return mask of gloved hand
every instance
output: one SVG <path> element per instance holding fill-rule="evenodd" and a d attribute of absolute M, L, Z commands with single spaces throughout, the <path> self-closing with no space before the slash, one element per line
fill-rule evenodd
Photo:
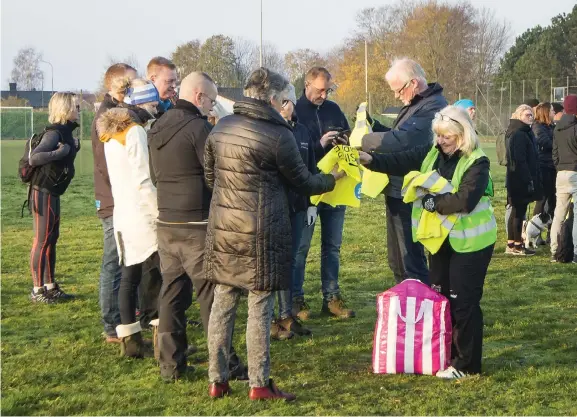
<path fill-rule="evenodd" d="M 307 227 L 313 226 L 315 222 L 317 217 L 317 207 L 315 206 L 309 206 L 307 210 L 306 216 L 305 223 Z"/>
<path fill-rule="evenodd" d="M 435 209 L 436 205 L 434 200 L 434 196 L 430 194 L 428 194 L 423 197 L 422 201 L 422 205 L 424 209 L 430 212 L 435 212 Z"/>

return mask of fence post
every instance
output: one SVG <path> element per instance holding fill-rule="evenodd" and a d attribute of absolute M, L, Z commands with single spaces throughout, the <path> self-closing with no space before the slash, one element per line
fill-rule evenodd
<path fill-rule="evenodd" d="M 550 95 L 550 102 L 553 102 L 554 98 L 553 93 L 553 77 L 551 77 Z"/>
<path fill-rule="evenodd" d="M 503 93 L 505 88 L 504 87 L 504 81 L 502 81 L 501 88 L 500 100 L 499 107 L 499 123 L 501 124 L 501 128 L 503 128 L 503 124 L 502 107 Z"/>
<path fill-rule="evenodd" d="M 487 134 L 486 132 L 487 136 L 490 130 L 489 122 L 490 118 L 489 110 L 490 105 L 489 100 L 489 94 L 490 82 L 488 82 L 487 85 L 487 95 L 486 99 L 487 111 L 487 117 L 486 121 L 487 127 Z"/>
<path fill-rule="evenodd" d="M 522 83 L 522 101 L 524 104 L 525 100 L 525 80 L 523 80 Z"/>
<path fill-rule="evenodd" d="M 535 98 L 540 101 L 539 99 L 538 92 L 538 81 L 539 81 L 537 78 L 536 82 L 536 86 L 535 93 L 536 97 Z"/>
<path fill-rule="evenodd" d="M 569 95 L 570 82 L 569 79 L 571 77 L 567 76 L 567 91 L 566 95 Z"/>
<path fill-rule="evenodd" d="M 512 80 L 510 80 L 510 84 L 509 91 L 510 92 L 509 97 L 509 115 L 513 114 L 512 113 Z"/>

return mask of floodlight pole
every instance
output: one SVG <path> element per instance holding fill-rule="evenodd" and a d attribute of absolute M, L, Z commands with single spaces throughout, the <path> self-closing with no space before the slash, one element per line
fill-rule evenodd
<path fill-rule="evenodd" d="M 260 55 L 259 59 L 260 65 L 261 68 L 263 65 L 263 9 L 262 0 L 260 2 Z"/>
<path fill-rule="evenodd" d="M 53 74 L 54 76 L 53 66 L 50 62 L 43 60 L 41 60 L 39 61 L 47 64 L 50 65 L 51 69 L 51 97 L 54 93 L 54 82 L 53 84 L 54 79 Z"/>

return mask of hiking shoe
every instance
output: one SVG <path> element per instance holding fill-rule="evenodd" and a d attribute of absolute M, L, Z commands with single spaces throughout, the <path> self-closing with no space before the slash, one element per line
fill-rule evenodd
<path fill-rule="evenodd" d="M 459 379 L 464 378 L 470 376 L 470 375 L 465 372 L 456 369 L 452 366 L 449 366 L 447 369 L 439 371 L 436 373 L 436 377 L 442 378 L 445 379 Z"/>
<path fill-rule="evenodd" d="M 278 324 L 286 330 L 290 331 L 297 335 L 302 336 L 307 336 L 311 334 L 310 330 L 301 324 L 299 319 L 294 317 L 289 317 L 279 321 Z"/>
<path fill-rule="evenodd" d="M 33 303 L 40 303 L 51 304 L 55 302 L 55 300 L 49 296 L 47 290 L 44 288 L 46 287 L 42 287 L 36 292 L 35 293 L 33 289 L 30 294 L 30 298 Z"/>
<path fill-rule="evenodd" d="M 62 291 L 57 283 L 55 283 L 53 288 L 48 290 L 47 291 L 47 296 L 58 302 L 63 301 L 69 301 L 75 298 L 74 297 L 74 296 L 70 294 L 66 294 L 66 293 Z"/>
<path fill-rule="evenodd" d="M 346 307 L 345 301 L 339 296 L 335 296 L 328 301 L 324 300 L 323 302 L 321 314 L 325 315 L 329 315 L 340 318 L 352 318 L 356 316 L 356 313 L 352 310 Z"/>
<path fill-rule="evenodd" d="M 271 325 L 270 334 L 271 339 L 275 340 L 279 340 L 282 341 L 287 340 L 293 337 L 294 333 L 285 329 L 281 326 L 277 320 L 274 320 Z"/>
<path fill-rule="evenodd" d="M 536 254 L 536 251 L 525 247 L 524 246 L 518 247 L 520 246 L 516 246 L 513 248 L 513 252 L 512 254 L 516 256 L 532 256 Z"/>
<path fill-rule="evenodd" d="M 162 381 L 166 383 L 173 383 L 182 378 L 191 377 L 195 370 L 195 366 L 187 365 L 180 369 L 175 369 L 169 372 L 165 368 L 161 367 L 160 374 Z"/>
<path fill-rule="evenodd" d="M 125 356 L 135 358 L 149 358 L 154 357 L 154 351 L 151 342 L 145 343 L 142 337 L 142 332 L 138 332 L 128 336 L 121 338 L 121 356 Z"/>
<path fill-rule="evenodd" d="M 507 246 L 505 250 L 505 254 L 508 255 L 514 255 L 515 253 L 515 248 L 510 246 Z"/>
<path fill-rule="evenodd" d="M 304 321 L 308 320 L 308 319 L 312 318 L 312 314 L 309 306 L 307 302 L 301 297 L 293 298 L 292 316 Z"/>

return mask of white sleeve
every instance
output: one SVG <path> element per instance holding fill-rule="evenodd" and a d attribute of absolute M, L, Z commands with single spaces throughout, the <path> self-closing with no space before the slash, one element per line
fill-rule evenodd
<path fill-rule="evenodd" d="M 141 202 L 147 205 L 153 212 L 157 212 L 157 196 L 156 189 L 153 184 L 151 178 L 150 173 L 149 156 L 146 132 L 143 127 L 138 125 L 131 128 L 126 135 L 126 149 L 131 172 L 132 185 L 136 188 L 141 195 Z"/>

